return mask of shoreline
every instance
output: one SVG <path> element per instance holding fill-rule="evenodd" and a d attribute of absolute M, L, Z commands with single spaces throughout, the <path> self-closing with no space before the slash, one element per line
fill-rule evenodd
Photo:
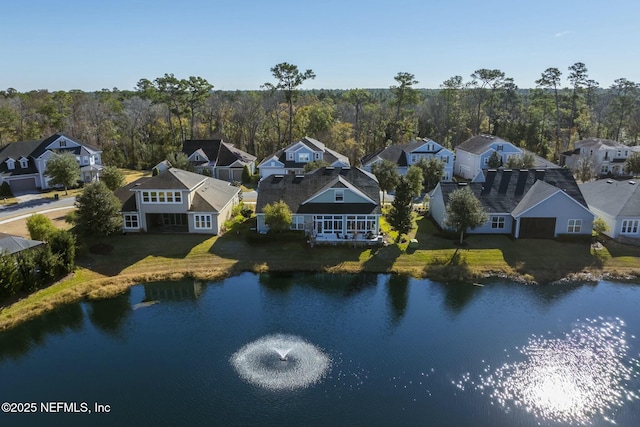
<path fill-rule="evenodd" d="M 539 285 L 540 283 L 528 279 L 527 275 L 516 275 L 503 272 L 487 270 L 470 273 L 468 269 L 458 266 L 450 266 L 446 269 L 447 277 L 429 277 L 425 275 L 418 277 L 409 271 L 379 271 L 369 268 L 362 268 L 358 271 L 351 268 L 343 268 L 339 266 L 310 269 L 272 268 L 259 267 L 250 269 L 237 268 L 233 267 L 210 269 L 187 269 L 162 272 L 152 272 L 128 274 L 119 274 L 113 277 L 83 278 L 93 272 L 83 267 L 77 268 L 75 272 L 48 287 L 19 299 L 0 309 L 0 333 L 9 330 L 64 305 L 79 302 L 83 300 L 95 300 L 112 298 L 123 293 L 132 286 L 160 281 L 171 281 L 187 279 L 206 281 L 218 281 L 247 272 L 256 274 L 270 272 L 295 272 L 342 274 L 356 274 L 365 272 L 377 274 L 395 274 L 406 275 L 420 279 L 426 279 L 438 282 L 455 284 L 466 283 L 474 284 L 478 282 L 494 280 L 506 280 L 525 285 Z M 572 273 L 563 278 L 548 283 L 558 285 L 580 282 L 597 282 L 601 280 L 626 281 L 634 280 L 640 277 L 636 272 L 621 274 L 617 272 L 600 271 Z"/>

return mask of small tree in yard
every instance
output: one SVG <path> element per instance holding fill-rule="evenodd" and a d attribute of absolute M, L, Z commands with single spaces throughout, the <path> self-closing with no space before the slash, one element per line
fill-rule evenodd
<path fill-rule="evenodd" d="M 590 158 L 586 157 L 580 157 L 573 172 L 576 179 L 582 182 L 587 182 L 593 179 L 596 175 L 595 170 L 595 166 L 593 162 Z"/>
<path fill-rule="evenodd" d="M 71 153 L 62 153 L 53 157 L 47 161 L 45 175 L 50 178 L 49 183 L 53 185 L 62 185 L 65 190 L 65 194 L 68 194 L 68 188 L 73 186 L 80 179 L 80 168 L 75 156 Z"/>
<path fill-rule="evenodd" d="M 26 225 L 32 240 L 46 241 L 48 242 L 51 235 L 55 233 L 56 229 L 52 222 L 49 218 L 42 214 L 35 214 L 26 219 Z"/>
<path fill-rule="evenodd" d="M 100 178 L 112 192 L 122 187 L 125 181 L 124 174 L 117 168 L 112 166 L 108 166 L 103 169 Z"/>
<path fill-rule="evenodd" d="M 384 204 L 384 192 L 392 191 L 395 188 L 399 178 L 396 167 L 396 164 L 388 160 L 383 160 L 373 164 L 371 168 L 372 173 L 375 175 L 378 181 L 380 188 L 383 192 L 383 197 L 382 204 Z"/>
<path fill-rule="evenodd" d="M 426 187 L 426 190 L 429 191 L 433 189 L 442 178 L 444 171 L 445 165 L 443 161 L 437 158 L 433 157 L 428 159 L 422 158 L 416 163 L 413 165 L 420 168 L 422 172 L 423 177 L 423 181 Z"/>
<path fill-rule="evenodd" d="M 606 222 L 600 217 L 597 217 L 593 222 L 593 226 L 592 231 L 593 237 L 597 237 L 607 231 L 609 228 Z"/>
<path fill-rule="evenodd" d="M 495 151 L 494 151 L 489 158 L 487 164 L 490 169 L 495 169 L 499 168 L 502 164 L 501 158 L 499 154 Z"/>
<path fill-rule="evenodd" d="M 473 229 L 485 223 L 489 218 L 487 214 L 484 210 L 481 203 L 467 186 L 453 191 L 449 196 L 449 200 L 446 206 L 445 217 L 445 224 L 454 228 L 460 233 L 460 238 L 459 243 L 463 244 L 464 234 L 466 228 Z"/>
<path fill-rule="evenodd" d="M 506 168 L 511 169 L 529 169 L 535 166 L 535 158 L 533 153 L 526 152 L 521 156 L 513 156 L 509 157 L 505 165 Z"/>
<path fill-rule="evenodd" d="M 636 176 L 640 174 L 640 152 L 632 152 L 624 162 L 624 170 L 628 173 Z"/>
<path fill-rule="evenodd" d="M 243 184 L 247 184 L 251 182 L 251 173 L 247 164 L 243 167 L 242 176 L 242 182 Z"/>
<path fill-rule="evenodd" d="M 292 214 L 290 209 L 286 203 L 282 200 L 271 204 L 267 204 L 263 209 L 265 224 L 269 226 L 270 230 L 277 232 L 288 230 L 292 221 Z"/>
<path fill-rule="evenodd" d="M 120 214 L 121 206 L 120 202 L 111 190 L 101 181 L 92 183 L 85 187 L 83 193 L 76 198 L 77 214 L 77 228 L 80 234 L 89 235 L 100 237 L 107 236 L 115 233 L 121 230 L 122 223 L 122 219 Z"/>
<path fill-rule="evenodd" d="M 421 195 L 423 188 L 423 176 L 422 171 L 419 167 L 412 165 L 407 171 L 406 176 L 405 176 L 410 185 L 411 193 L 413 197 L 417 197 Z"/>
<path fill-rule="evenodd" d="M 407 178 L 400 176 L 396 188 L 395 198 L 388 216 L 389 224 L 400 234 L 407 234 L 411 229 L 413 225 L 412 210 L 413 191 L 411 183 Z"/>

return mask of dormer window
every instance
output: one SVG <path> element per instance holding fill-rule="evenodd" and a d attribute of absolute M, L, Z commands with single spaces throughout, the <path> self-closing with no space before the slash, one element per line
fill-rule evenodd
<path fill-rule="evenodd" d="M 7 159 L 6 164 L 7 162 L 7 167 L 10 171 L 11 170 L 15 169 L 15 161 L 12 159 Z"/>
<path fill-rule="evenodd" d="M 21 168 L 26 169 L 28 166 L 28 159 L 24 158 L 23 158 L 20 160 L 20 164 Z"/>
<path fill-rule="evenodd" d="M 334 194 L 335 196 L 335 201 L 336 203 L 340 203 L 344 202 L 344 190 L 335 190 Z"/>

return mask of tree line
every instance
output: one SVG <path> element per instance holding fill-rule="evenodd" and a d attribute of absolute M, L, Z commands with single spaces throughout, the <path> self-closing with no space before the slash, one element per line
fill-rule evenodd
<path fill-rule="evenodd" d="M 348 157 L 355 165 L 363 155 L 374 152 L 392 143 L 404 143 L 416 137 L 428 137 L 450 148 L 477 134 L 486 133 L 496 135 L 549 159 L 556 160 L 560 152 L 571 149 L 575 141 L 591 137 L 612 139 L 631 145 L 637 145 L 640 132 L 640 85 L 621 77 L 606 89 L 589 77 L 587 66 L 579 61 L 563 70 L 551 67 L 541 72 L 535 88 L 522 89 L 502 71 L 497 69 L 478 69 L 466 79 L 459 75 L 449 78 L 436 89 L 416 89 L 419 82 L 412 73 L 399 71 L 389 89 L 303 90 L 304 81 L 315 78 L 313 70 L 300 71 L 295 64 L 281 63 L 271 68 L 271 81 L 252 91 L 217 91 L 212 83 L 201 77 L 179 78 L 170 73 L 153 79 L 141 78 L 133 90 L 107 89 L 98 92 L 34 90 L 22 93 L 10 88 L 0 92 L 0 146 L 14 141 L 40 139 L 60 131 L 102 149 L 104 164 L 136 169 L 147 169 L 181 149 L 183 139 L 221 138 L 261 159 L 305 135 L 315 138 Z"/>

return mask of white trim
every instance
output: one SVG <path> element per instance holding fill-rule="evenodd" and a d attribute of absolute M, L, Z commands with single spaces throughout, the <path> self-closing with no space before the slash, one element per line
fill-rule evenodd
<path fill-rule="evenodd" d="M 213 228 L 213 224 L 212 215 L 209 213 L 205 214 L 194 214 L 194 230 L 209 230 Z"/>
<path fill-rule="evenodd" d="M 572 197 L 565 192 L 559 189 L 547 197 L 525 210 L 514 218 L 519 218 L 523 216 L 527 212 L 538 206 L 554 196 L 559 193 L 568 198 L 578 206 L 595 217 L 595 215 L 588 209 L 584 206 L 578 202 Z"/>
<path fill-rule="evenodd" d="M 180 191 L 156 190 L 137 190 L 140 192 L 140 196 L 141 204 L 183 204 L 182 192 Z M 169 195 L 171 195 L 171 201 L 169 201 Z M 154 198 L 153 193 L 155 193 L 155 201 Z M 160 200 L 162 194 L 162 202 Z"/>
<path fill-rule="evenodd" d="M 140 229 L 139 213 L 123 213 L 123 229 L 127 230 Z M 127 225 L 128 220 L 131 224 L 131 226 L 127 226 Z"/>
<path fill-rule="evenodd" d="M 568 219 L 567 224 L 567 233 L 572 234 L 577 233 L 581 233 L 582 227 L 582 219 Z"/>

